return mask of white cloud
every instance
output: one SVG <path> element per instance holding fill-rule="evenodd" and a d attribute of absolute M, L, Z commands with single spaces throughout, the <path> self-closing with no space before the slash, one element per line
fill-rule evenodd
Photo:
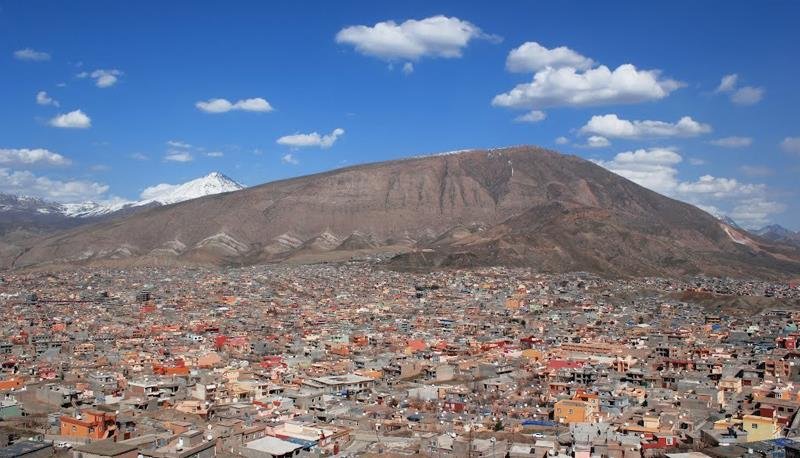
<path fill-rule="evenodd" d="M 165 143 L 169 146 L 175 148 L 180 148 L 187 149 L 192 147 L 192 145 L 182 141 L 176 140 L 169 140 Z"/>
<path fill-rule="evenodd" d="M 586 70 L 592 67 L 594 63 L 592 60 L 569 48 L 563 46 L 551 49 L 547 49 L 536 42 L 527 42 L 514 49 L 507 55 L 506 68 L 512 72 L 536 72 L 549 67 L 554 68 L 570 67 L 580 70 Z"/>
<path fill-rule="evenodd" d="M 739 88 L 738 85 L 738 74 L 730 74 L 722 77 L 721 81 L 716 90 L 714 91 L 717 93 L 729 93 L 730 100 L 735 104 L 742 105 L 752 105 L 758 103 L 763 97 L 765 91 L 763 87 L 746 86 Z"/>
<path fill-rule="evenodd" d="M 37 62 L 50 60 L 51 57 L 49 53 L 44 52 L 35 50 L 30 48 L 25 48 L 16 51 L 13 53 L 14 57 L 18 60 L 29 61 L 37 61 Z"/>
<path fill-rule="evenodd" d="M 741 105 L 752 105 L 758 103 L 763 97 L 764 89 L 760 87 L 745 86 L 735 91 L 731 96 L 731 101 L 736 104 Z"/>
<path fill-rule="evenodd" d="M 95 79 L 95 83 L 97 87 L 101 88 L 105 88 L 113 86 L 118 81 L 118 77 L 122 75 L 121 71 L 114 69 L 106 70 L 100 69 L 92 72 L 91 77 Z"/>
<path fill-rule="evenodd" d="M 569 143 L 569 141 L 566 137 L 562 136 L 560 136 L 555 139 L 555 143 L 559 145 L 564 145 L 568 143 Z"/>
<path fill-rule="evenodd" d="M 440 15 L 418 20 L 408 20 L 399 24 L 393 21 L 378 22 L 374 26 L 358 25 L 344 28 L 337 33 L 335 39 L 337 43 L 352 45 L 357 52 L 391 62 L 399 60 L 416 61 L 424 57 L 459 58 L 472 39 L 484 39 L 498 41 L 499 37 L 486 34 L 473 24 L 455 17 L 448 17 Z M 408 71 L 404 65 L 404 72 Z"/>
<path fill-rule="evenodd" d="M 0 165 L 24 165 L 41 164 L 55 166 L 61 166 L 68 165 L 72 162 L 60 154 L 52 152 L 46 149 L 39 148 L 31 149 L 8 149 L 0 148 Z"/>
<path fill-rule="evenodd" d="M 80 110 L 75 110 L 68 113 L 59 115 L 51 119 L 49 122 L 50 126 L 61 128 L 72 128 L 83 129 L 91 127 L 91 119 L 84 113 Z"/>
<path fill-rule="evenodd" d="M 194 159 L 191 153 L 185 151 L 177 150 L 169 151 L 164 157 L 164 161 L 175 162 L 179 162 L 183 163 L 192 161 Z"/>
<path fill-rule="evenodd" d="M 248 99 L 240 100 L 236 102 L 233 106 L 234 109 L 239 110 L 257 112 L 268 112 L 273 111 L 273 107 L 263 98 L 250 98 Z"/>
<path fill-rule="evenodd" d="M 224 155 L 224 153 L 220 151 L 213 151 L 206 153 L 206 156 L 216 158 L 223 157 Z"/>
<path fill-rule="evenodd" d="M 586 125 L 581 128 L 581 132 L 585 134 L 595 134 L 613 138 L 624 138 L 628 139 L 650 137 L 691 137 L 710 132 L 712 127 L 707 124 L 700 123 L 685 115 L 676 123 L 648 120 L 641 121 L 637 120 L 632 121 L 621 119 L 615 114 L 608 114 L 599 116 L 593 116 Z"/>
<path fill-rule="evenodd" d="M 59 102 L 51 97 L 44 91 L 39 91 L 36 96 L 36 103 L 40 105 L 48 106 L 52 106 L 59 107 Z"/>
<path fill-rule="evenodd" d="M 787 208 L 784 204 L 769 200 L 763 197 L 753 197 L 755 198 L 745 199 L 736 205 L 730 215 L 738 223 L 747 228 L 760 228 L 770 223 L 770 217 L 775 214 L 780 214 Z"/>
<path fill-rule="evenodd" d="M 232 111 L 267 112 L 273 111 L 273 107 L 263 98 L 258 97 L 256 98 L 243 99 L 235 102 L 230 102 L 229 100 L 222 98 L 209 99 L 208 101 L 199 101 L 194 105 L 203 112 L 216 114 Z"/>
<path fill-rule="evenodd" d="M 780 144 L 781 149 L 786 152 L 796 154 L 800 154 L 800 137 L 786 137 Z"/>
<path fill-rule="evenodd" d="M 600 165 L 640 185 L 660 193 L 669 195 L 678 185 L 676 165 L 682 161 L 682 157 L 676 152 L 661 148 L 643 149 L 619 153 L 610 161 L 595 161 Z"/>
<path fill-rule="evenodd" d="M 729 178 L 715 177 L 711 175 L 704 175 L 694 182 L 682 182 L 677 185 L 676 192 L 680 195 L 705 195 L 716 198 L 734 197 L 744 195 L 751 195 L 764 189 L 764 185 L 759 185 L 740 183 L 737 179 Z"/>
<path fill-rule="evenodd" d="M 518 122 L 531 123 L 537 123 L 546 119 L 546 114 L 542 111 L 537 110 L 533 110 L 529 112 L 514 119 Z"/>
<path fill-rule="evenodd" d="M 140 200 L 149 200 L 157 198 L 165 194 L 169 194 L 182 185 L 176 185 L 164 183 L 160 183 L 146 188 L 140 193 Z"/>
<path fill-rule="evenodd" d="M 750 146 L 754 140 L 750 137 L 731 136 L 713 140 L 709 142 L 710 144 L 721 147 L 728 148 L 741 148 Z"/>
<path fill-rule="evenodd" d="M 330 134 L 322 136 L 316 132 L 314 132 L 307 134 L 296 134 L 280 137 L 277 141 L 278 144 L 289 146 L 294 148 L 311 147 L 329 148 L 335 143 L 339 136 L 343 135 L 345 133 L 344 129 L 337 128 Z"/>
<path fill-rule="evenodd" d="M 414 66 L 411 62 L 407 62 L 403 64 L 402 70 L 403 74 L 408 75 L 412 74 L 414 70 Z"/>
<path fill-rule="evenodd" d="M 590 148 L 600 148 L 607 147 L 611 145 L 610 141 L 606 138 L 602 136 L 590 136 L 587 140 L 586 144 L 583 146 Z"/>
<path fill-rule="evenodd" d="M 295 165 L 299 164 L 299 162 L 294 155 L 290 153 L 286 153 L 280 158 L 283 163 Z"/>
<path fill-rule="evenodd" d="M 61 202 L 76 202 L 99 199 L 108 191 L 109 186 L 101 183 L 77 180 L 71 180 L 63 181 L 35 175 L 28 171 L 15 171 L 0 167 L 0 192 L 38 197 Z"/>
<path fill-rule="evenodd" d="M 629 104 L 662 99 L 683 85 L 675 80 L 662 78 L 658 70 L 638 70 L 633 64 L 623 64 L 612 71 L 606 66 L 601 66 L 584 71 L 571 67 L 556 68 L 548 67 L 536 73 L 533 78 L 532 82 L 519 84 L 510 91 L 495 96 L 492 102 L 493 106 L 521 109 L 537 109 L 560 106 L 578 107 L 617 104 Z"/>
<path fill-rule="evenodd" d="M 76 75 L 79 78 L 93 78 L 96 86 L 100 88 L 107 88 L 115 85 L 118 81 L 119 77 L 123 75 L 122 71 L 115 69 L 98 69 L 91 72 L 82 72 Z"/>
<path fill-rule="evenodd" d="M 723 76 L 715 92 L 728 92 L 732 91 L 736 87 L 738 80 L 738 74 L 729 74 Z"/>
<path fill-rule="evenodd" d="M 677 166 L 683 159 L 680 154 L 665 148 L 654 148 L 619 153 L 610 161 L 594 161 L 598 164 L 645 187 L 668 196 L 690 203 L 718 216 L 728 214 L 745 227 L 754 227 L 764 224 L 768 216 L 783 211 L 785 205 L 769 200 L 766 186 L 762 184 L 743 183 L 733 178 L 718 177 L 708 174 L 701 176 L 696 180 L 679 180 Z M 726 213 L 725 208 L 732 210 Z"/>
<path fill-rule="evenodd" d="M 131 158 L 135 160 L 144 161 L 149 160 L 149 157 L 146 155 L 142 153 L 134 153 L 130 155 Z"/>

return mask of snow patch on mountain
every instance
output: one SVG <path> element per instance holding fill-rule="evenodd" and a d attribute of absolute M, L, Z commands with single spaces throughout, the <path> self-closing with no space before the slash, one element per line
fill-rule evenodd
<path fill-rule="evenodd" d="M 130 208 L 151 205 L 167 205 L 181 202 L 201 197 L 244 189 L 244 186 L 219 172 L 213 172 L 205 176 L 182 184 L 175 185 L 164 183 L 146 188 L 140 195 L 141 200 L 136 201 L 118 200 L 106 202 L 88 202 L 73 204 L 62 204 L 64 214 L 71 217 L 86 217 L 101 216 Z"/>

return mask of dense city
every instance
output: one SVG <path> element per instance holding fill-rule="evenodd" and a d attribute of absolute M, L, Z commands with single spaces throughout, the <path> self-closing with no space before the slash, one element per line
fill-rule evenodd
<path fill-rule="evenodd" d="M 490 268 L 419 273 L 389 271 L 367 260 L 338 264 L 253 266 L 237 268 L 142 268 L 9 272 L 0 281 L 0 304 L 4 309 L 1 344 L 0 456 L 144 457 L 163 458 L 242 456 L 251 458 L 305 456 L 558 457 L 791 457 L 800 455 L 800 377 L 799 284 L 698 277 L 676 280 L 657 278 L 608 280 L 587 273 L 543 274 L 526 269 Z"/>

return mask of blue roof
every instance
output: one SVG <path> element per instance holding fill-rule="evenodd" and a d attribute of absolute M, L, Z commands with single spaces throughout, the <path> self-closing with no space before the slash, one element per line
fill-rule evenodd
<path fill-rule="evenodd" d="M 524 420 L 520 423 L 524 426 L 557 426 L 557 424 L 553 422 L 544 420 L 536 420 L 530 419 L 528 420 Z"/>

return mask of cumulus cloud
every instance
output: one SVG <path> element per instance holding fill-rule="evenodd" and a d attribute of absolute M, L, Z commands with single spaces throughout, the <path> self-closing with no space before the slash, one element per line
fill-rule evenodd
<path fill-rule="evenodd" d="M 731 96 L 731 101 L 736 104 L 741 105 L 752 105 L 758 103 L 763 97 L 764 89 L 760 87 L 745 86 L 736 90 Z"/>
<path fill-rule="evenodd" d="M 753 197 L 742 201 L 734 207 L 730 215 L 737 222 L 747 228 L 760 228 L 770 223 L 770 219 L 772 215 L 779 214 L 786 210 L 785 204 L 769 200 L 763 197 Z"/>
<path fill-rule="evenodd" d="M 407 62 L 403 64 L 402 70 L 403 74 L 408 75 L 410 75 L 414 70 L 414 66 L 411 62 Z"/>
<path fill-rule="evenodd" d="M 164 156 L 164 160 L 170 162 L 177 162 L 184 163 L 192 161 L 194 158 L 190 152 L 186 151 L 178 150 L 174 150 L 169 152 Z"/>
<path fill-rule="evenodd" d="M 676 165 L 682 161 L 682 157 L 677 153 L 668 149 L 658 148 L 642 149 L 619 153 L 610 161 L 595 161 L 600 165 L 640 185 L 669 196 L 678 185 Z"/>
<path fill-rule="evenodd" d="M 715 92 L 729 92 L 735 89 L 738 81 L 738 74 L 729 74 L 723 76 Z"/>
<path fill-rule="evenodd" d="M 123 75 L 122 71 L 115 69 L 98 69 L 91 72 L 82 72 L 77 75 L 78 78 L 90 78 L 94 80 L 97 87 L 102 88 L 107 88 L 115 85 L 118 81 L 119 77 Z"/>
<path fill-rule="evenodd" d="M 277 140 L 278 144 L 295 148 L 311 147 L 330 148 L 336 141 L 339 137 L 345 133 L 344 129 L 336 128 L 331 134 L 325 135 L 321 135 L 317 132 L 313 132 L 308 134 L 302 134 L 298 133 L 281 137 Z"/>
<path fill-rule="evenodd" d="M 357 25 L 344 28 L 337 33 L 335 39 L 337 43 L 351 45 L 359 53 L 391 62 L 400 60 L 417 61 L 424 57 L 439 58 L 460 58 L 470 41 L 477 39 L 487 39 L 491 41 L 499 41 L 499 37 L 484 33 L 480 28 L 469 22 L 455 17 L 438 15 L 419 20 L 407 20 L 399 24 L 393 21 L 383 21 L 372 26 Z M 414 68 L 403 66 L 404 73 L 410 73 Z"/>
<path fill-rule="evenodd" d="M 593 161 L 598 164 L 642 186 L 671 197 L 690 203 L 718 216 L 728 214 L 745 227 L 759 227 L 766 223 L 768 216 L 782 212 L 785 206 L 768 198 L 767 187 L 762 184 L 743 183 L 733 178 L 719 177 L 708 174 L 703 175 L 695 180 L 679 180 L 677 165 L 683 161 L 681 154 L 666 148 L 652 148 L 619 153 L 611 161 Z M 746 211 L 748 206 L 753 206 L 752 211 Z"/>
<path fill-rule="evenodd" d="M 495 96 L 492 102 L 493 106 L 521 109 L 537 109 L 561 106 L 578 107 L 617 104 L 629 104 L 662 99 L 681 86 L 680 82 L 662 77 L 658 70 L 640 70 L 631 64 L 623 64 L 612 71 L 604 65 L 583 71 L 573 67 L 563 67 L 559 68 L 547 67 L 534 74 L 532 82 L 519 84 L 510 91 Z"/>
<path fill-rule="evenodd" d="M 602 136 L 595 136 L 593 135 L 588 138 L 584 147 L 593 148 L 600 148 L 607 147 L 611 145 L 610 141 L 606 138 Z"/>
<path fill-rule="evenodd" d="M 222 98 L 209 99 L 208 101 L 200 101 L 196 102 L 195 106 L 202 111 L 214 114 L 232 111 L 267 112 L 273 111 L 273 107 L 263 98 L 258 97 L 254 98 L 244 99 L 234 102 L 230 102 L 229 100 Z"/>
<path fill-rule="evenodd" d="M 721 147 L 728 148 L 741 148 L 750 146 L 754 140 L 750 137 L 731 136 L 713 140 L 709 142 L 710 144 Z"/>
<path fill-rule="evenodd" d="M 78 180 L 68 180 L 64 181 L 36 175 L 29 171 L 16 171 L 5 168 L 0 168 L 0 192 L 38 197 L 61 202 L 77 202 L 89 200 L 95 200 L 103 196 L 108 191 L 109 186 L 101 183 Z"/>
<path fill-rule="evenodd" d="M 140 193 L 140 200 L 147 200 L 154 199 L 163 195 L 168 194 L 176 189 L 182 185 L 176 185 L 164 183 L 160 183 L 146 188 Z"/>
<path fill-rule="evenodd" d="M 731 178 L 715 177 L 711 175 L 704 175 L 692 182 L 682 182 L 677 185 L 676 192 L 680 195 L 693 195 L 698 196 L 705 195 L 716 198 L 734 197 L 744 195 L 751 195 L 757 192 L 763 191 L 766 187 L 759 185 L 742 183 L 735 179 Z"/>
<path fill-rule="evenodd" d="M 281 157 L 281 161 L 286 164 L 296 165 L 299 164 L 299 160 L 292 154 L 290 153 L 286 153 Z"/>
<path fill-rule="evenodd" d="M 44 91 L 39 91 L 36 96 L 36 103 L 40 105 L 47 106 L 53 106 L 58 107 L 60 106 L 59 102 L 51 97 Z"/>
<path fill-rule="evenodd" d="M 800 154 L 800 137 L 786 137 L 780 144 L 781 149 L 785 152 L 796 154 Z"/>
<path fill-rule="evenodd" d="M 23 48 L 25 49 L 16 50 L 13 54 L 15 59 L 25 61 L 32 61 L 36 62 L 47 61 L 51 59 L 50 53 L 35 50 L 30 48 Z"/>
<path fill-rule="evenodd" d="M 562 136 L 560 136 L 556 138 L 554 142 L 559 145 L 564 145 L 568 143 L 569 143 L 569 141 L 566 137 Z"/>
<path fill-rule="evenodd" d="M 8 149 L 0 148 L 0 165 L 31 165 L 38 164 L 54 166 L 63 166 L 68 165 L 72 162 L 63 156 L 43 148 L 27 149 Z"/>
<path fill-rule="evenodd" d="M 91 119 L 84 113 L 78 109 L 65 114 L 61 114 L 51 119 L 49 122 L 50 126 L 61 128 L 66 128 L 85 129 L 91 127 Z"/>
<path fill-rule="evenodd" d="M 763 97 L 765 91 L 764 88 L 751 86 L 738 87 L 738 74 L 729 74 L 723 76 L 718 86 L 715 91 L 717 93 L 728 93 L 730 99 L 734 104 L 743 105 L 752 105 L 758 103 Z"/>
<path fill-rule="evenodd" d="M 675 123 L 649 120 L 636 120 L 632 121 L 621 119 L 615 114 L 605 114 L 607 115 L 594 116 L 579 130 L 585 134 L 594 134 L 614 138 L 625 138 L 629 139 L 651 137 L 691 137 L 710 132 L 711 126 L 695 121 L 690 116 L 685 116 Z"/>
<path fill-rule="evenodd" d="M 527 42 L 514 49 L 508 55 L 506 61 L 506 67 L 509 72 L 537 72 L 546 68 L 557 68 L 568 67 L 580 70 L 586 70 L 592 67 L 594 63 L 592 60 L 569 48 L 563 46 L 549 49 L 536 42 Z"/>
<path fill-rule="evenodd" d="M 182 148 L 187 149 L 192 147 L 192 145 L 182 141 L 176 140 L 169 140 L 165 143 L 169 146 L 175 148 Z"/>
<path fill-rule="evenodd" d="M 533 110 L 529 112 L 514 119 L 518 122 L 531 123 L 537 123 L 542 121 L 546 118 L 546 114 L 542 111 L 537 110 Z"/>

